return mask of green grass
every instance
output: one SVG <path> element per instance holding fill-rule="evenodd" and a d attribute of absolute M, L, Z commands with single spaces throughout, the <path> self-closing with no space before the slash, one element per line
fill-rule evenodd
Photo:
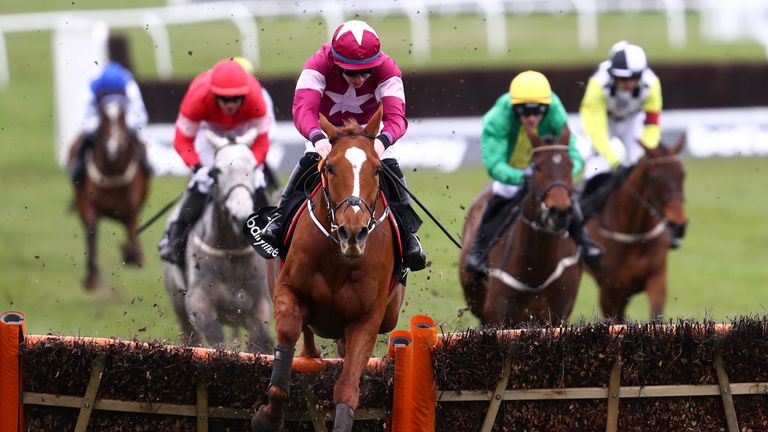
<path fill-rule="evenodd" d="M 130 338 L 163 338 L 176 341 L 177 325 L 162 285 L 161 264 L 154 250 L 162 231 L 160 223 L 141 235 L 147 262 L 143 270 L 122 267 L 117 248 L 123 237 L 120 226 L 106 221 L 100 228 L 99 260 L 108 289 L 96 294 L 85 293 L 79 283 L 84 274 L 84 239 L 77 217 L 67 211 L 72 194 L 65 174 L 54 164 L 52 70 L 49 32 L 6 34 L 12 85 L 0 91 L 0 180 L 3 190 L 0 211 L 0 310 L 17 309 L 27 313 L 28 332 Z M 763 218 L 768 212 L 762 188 L 768 183 L 765 159 L 733 159 L 687 160 L 687 209 L 691 220 L 689 234 L 682 250 L 671 253 L 668 317 L 702 317 L 706 314 L 720 320 L 739 314 L 766 312 L 768 267 L 763 264 L 768 237 Z M 432 20 L 433 56 L 427 63 L 415 63 L 408 53 L 407 28 L 400 17 L 370 19 L 384 40 L 385 47 L 406 70 L 422 68 L 576 64 L 592 64 L 602 59 L 613 41 L 626 37 L 644 44 L 652 61 L 762 59 L 762 50 L 756 43 L 706 44 L 698 36 L 698 17 L 689 14 L 689 45 L 684 51 L 669 50 L 662 16 L 642 14 L 602 16 L 599 49 L 585 53 L 577 49 L 574 17 L 539 15 L 509 18 L 510 54 L 494 60 L 485 53 L 484 31 L 478 18 L 465 16 Z M 417 312 L 432 315 L 448 330 L 475 326 L 476 320 L 468 314 L 458 315 L 464 304 L 456 269 L 458 250 L 428 221 L 422 230 L 422 238 L 433 264 L 428 270 L 411 275 L 401 323 Z M 297 74 L 306 58 L 325 40 L 326 30 L 315 17 L 304 21 L 279 20 L 259 22 L 264 74 Z M 407 175 L 413 190 L 454 233 L 461 232 L 462 210 L 488 180 L 482 168 L 470 168 L 452 174 L 422 171 Z M 175 72 L 181 77 L 190 77 L 222 57 L 239 53 L 238 34 L 230 22 L 170 28 Z M 184 188 L 183 178 L 158 178 L 152 185 L 149 201 L 143 212 L 143 221 Z M 151 41 L 142 29 L 128 33 L 139 76 L 154 76 Z M 42 4 L 11 0 L 0 4 L 0 13 L 57 8 L 94 8 L 103 2 L 54 2 Z M 597 290 L 586 276 L 572 318 L 597 315 Z M 637 295 L 628 309 L 633 318 L 645 319 L 649 313 L 646 299 Z M 128 1 L 109 4 L 115 7 L 137 4 Z M 141 5 L 159 4 L 145 0 Z"/>

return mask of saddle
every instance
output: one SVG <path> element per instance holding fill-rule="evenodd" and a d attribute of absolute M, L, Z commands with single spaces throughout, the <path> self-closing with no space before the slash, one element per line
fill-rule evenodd
<path fill-rule="evenodd" d="M 583 215 L 585 221 L 602 210 L 612 192 L 620 187 L 628 177 L 634 166 L 625 167 L 621 166 L 615 171 L 602 173 L 595 176 L 588 180 L 580 197 L 579 202 Z"/>
<path fill-rule="evenodd" d="M 284 262 L 290 247 L 296 223 L 303 212 L 307 209 L 309 201 L 322 189 L 319 180 L 309 196 L 299 194 L 288 199 L 282 206 L 283 217 L 287 223 L 283 223 L 281 232 L 279 236 L 280 245 L 269 244 L 259 235 L 275 218 L 271 216 L 276 207 L 272 206 L 261 208 L 250 216 L 243 227 L 243 233 L 259 255 L 266 259 L 279 258 Z M 401 237 L 401 233 L 397 219 L 393 211 L 393 206 L 389 205 L 383 191 L 380 191 L 382 202 L 391 209 L 387 217 L 393 232 L 392 238 L 395 254 L 395 262 L 393 282 L 391 289 L 397 281 L 405 282 L 406 270 L 402 264 L 403 241 Z"/>

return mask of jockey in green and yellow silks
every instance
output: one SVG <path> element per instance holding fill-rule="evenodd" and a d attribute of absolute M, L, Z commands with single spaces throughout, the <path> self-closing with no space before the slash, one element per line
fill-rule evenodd
<path fill-rule="evenodd" d="M 660 135 L 659 118 L 662 107 L 662 96 L 660 80 L 648 66 L 646 55 L 642 48 L 621 40 L 612 47 L 609 60 L 602 62 L 589 80 L 580 108 L 580 116 L 586 134 L 591 140 L 594 152 L 586 161 L 584 178 L 589 179 L 600 173 L 608 172 L 620 165 L 629 166 L 637 162 L 645 153 L 644 148 L 655 148 L 659 145 Z"/>
<path fill-rule="evenodd" d="M 540 136 L 560 137 L 568 128 L 567 114 L 561 101 L 552 90 L 546 77 L 539 72 L 529 70 L 516 75 L 510 85 L 510 91 L 500 96 L 492 108 L 484 115 L 481 142 L 483 162 L 492 180 L 491 189 L 493 193 L 484 211 L 472 249 L 467 260 L 467 270 L 483 273 L 486 268 L 485 260 L 489 241 L 500 227 L 497 216 L 510 201 L 521 201 L 524 193 L 523 183 L 531 168 L 533 148 L 526 131 L 526 125 Z M 582 248 L 586 263 L 597 268 L 603 250 L 591 241 L 583 230 L 583 222 L 575 200 L 574 215 L 569 233 Z M 568 152 L 572 160 L 574 178 L 582 171 L 583 161 L 576 145 L 575 136 L 571 133 L 568 144 Z"/>

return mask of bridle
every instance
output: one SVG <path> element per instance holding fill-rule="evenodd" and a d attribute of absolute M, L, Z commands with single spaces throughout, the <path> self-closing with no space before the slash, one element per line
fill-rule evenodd
<path fill-rule="evenodd" d="M 345 211 L 351 207 L 356 207 L 361 209 L 367 213 L 368 217 L 366 224 L 366 228 L 370 234 L 377 226 L 385 220 L 389 212 L 389 207 L 386 206 L 381 216 L 377 218 L 376 213 L 376 207 L 382 192 L 377 188 L 376 196 L 371 205 L 362 197 L 351 195 L 346 197 L 337 203 L 333 202 L 330 196 L 329 187 L 326 175 L 330 170 L 326 164 L 326 159 L 323 159 L 318 166 L 318 170 L 321 178 L 321 188 L 327 208 L 327 217 L 330 227 L 330 232 L 317 220 L 314 214 L 315 207 L 310 198 L 307 200 L 310 212 L 310 216 L 318 228 L 329 238 L 338 244 L 339 242 L 337 235 L 331 235 L 337 233 L 340 227 L 337 221 L 336 212 L 340 210 Z M 341 138 L 362 136 L 372 140 L 376 137 L 366 133 L 349 133 L 333 136 L 328 140 L 332 143 Z"/>
<path fill-rule="evenodd" d="M 223 196 L 223 202 L 227 201 L 232 193 L 239 188 L 244 188 L 251 196 L 253 192 L 249 186 L 248 182 L 238 182 L 233 185 L 227 189 Z M 221 150 L 230 146 L 234 146 L 241 145 L 247 148 L 249 147 L 245 144 L 232 141 L 231 143 L 224 146 L 218 147 L 214 149 L 214 162 L 216 157 Z M 218 186 L 218 176 L 221 172 L 220 168 L 214 166 L 210 171 L 210 175 L 214 180 L 216 185 Z"/>
<path fill-rule="evenodd" d="M 544 200 L 549 192 L 556 188 L 561 188 L 565 189 L 569 197 L 573 195 L 573 190 L 572 186 L 561 180 L 557 180 L 550 183 L 542 190 L 538 191 L 535 182 L 531 180 L 531 192 L 536 202 L 539 206 L 539 219 L 543 220 L 547 218 L 549 213 L 549 208 L 544 204 Z M 521 216 L 522 222 L 529 226 L 536 231 L 559 236 L 565 235 L 568 231 L 567 227 L 559 230 L 553 230 L 545 227 L 539 221 L 530 219 L 526 217 L 525 212 L 521 212 Z M 533 149 L 533 154 L 548 151 L 566 151 L 570 148 L 566 145 L 556 144 L 537 147 Z"/>
<path fill-rule="evenodd" d="M 663 214 L 663 203 L 658 195 L 654 193 L 652 202 L 645 198 L 638 190 L 633 187 L 628 180 L 625 180 L 621 186 L 627 189 L 631 197 L 636 201 L 649 213 L 658 221 L 653 228 L 645 232 L 634 234 L 611 231 L 604 227 L 602 223 L 598 223 L 597 227 L 601 235 L 616 241 L 624 243 L 633 243 L 650 240 L 655 238 L 663 233 L 668 226 L 677 238 L 684 236 L 684 225 L 675 224 L 666 219 Z M 680 157 L 676 155 L 671 155 L 655 158 L 650 158 L 645 162 L 648 166 L 644 174 L 645 179 L 649 184 L 657 181 L 650 174 L 650 167 L 656 165 L 660 165 L 680 162 Z M 670 199 L 680 198 L 679 194 L 675 193 Z"/>

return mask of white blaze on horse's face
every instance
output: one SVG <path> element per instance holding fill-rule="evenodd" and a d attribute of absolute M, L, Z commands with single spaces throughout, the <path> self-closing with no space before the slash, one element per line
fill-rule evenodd
<path fill-rule="evenodd" d="M 361 148 L 352 148 L 346 149 L 345 158 L 351 163 L 354 177 L 353 184 L 353 190 L 350 196 L 359 197 L 360 195 L 360 175 L 363 164 L 368 158 L 365 153 Z M 361 211 L 360 206 L 353 206 L 355 212 Z"/>
<path fill-rule="evenodd" d="M 253 211 L 254 173 L 256 166 L 255 159 L 251 151 L 246 145 L 238 144 L 227 144 L 218 149 L 215 157 L 214 166 L 218 170 L 217 181 L 217 192 L 216 199 L 222 199 L 225 208 L 236 227 L 241 227 L 245 220 Z"/>
<path fill-rule="evenodd" d="M 125 132 L 119 127 L 120 117 L 123 111 L 121 101 L 117 99 L 112 99 L 107 101 L 103 105 L 103 109 L 109 121 L 108 134 L 108 138 L 106 144 L 107 152 L 109 160 L 116 160 L 119 151 L 121 143 L 125 141 Z"/>

